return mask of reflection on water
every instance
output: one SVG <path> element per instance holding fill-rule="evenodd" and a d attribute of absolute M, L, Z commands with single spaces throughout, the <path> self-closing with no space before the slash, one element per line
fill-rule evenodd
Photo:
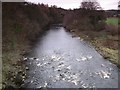
<path fill-rule="evenodd" d="M 46 32 L 45 36 L 43 36 L 35 46 L 35 47 L 27 59 L 26 57 L 25 60 L 27 60 L 27 65 L 29 68 L 28 73 L 27 71 L 28 77 L 23 86 L 25 87 L 42 88 L 40 87 L 65 88 L 95 88 L 93 87 L 102 88 L 117 88 L 118 86 L 118 68 L 113 64 L 108 61 L 103 59 L 102 56 L 99 55 L 92 46 L 89 45 L 80 38 L 76 37 L 73 38 L 71 34 L 65 31 L 66 30 L 62 27 L 51 27 L 51 29 L 47 32 Z"/>

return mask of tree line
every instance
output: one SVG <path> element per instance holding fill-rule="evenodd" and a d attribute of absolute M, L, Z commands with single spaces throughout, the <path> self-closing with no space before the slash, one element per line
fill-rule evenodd
<path fill-rule="evenodd" d="M 69 13 L 65 15 L 64 19 L 64 23 L 65 27 L 70 29 L 75 28 L 82 30 L 98 30 L 98 31 L 103 29 L 105 28 L 106 12 L 103 10 L 102 9 L 100 5 L 97 1 L 93 0 L 83 0 L 81 3 L 81 5 L 79 9 L 75 9 L 71 11 L 68 11 Z"/>

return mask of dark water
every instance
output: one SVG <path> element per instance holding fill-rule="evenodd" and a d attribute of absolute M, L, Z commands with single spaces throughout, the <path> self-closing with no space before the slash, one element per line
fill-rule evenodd
<path fill-rule="evenodd" d="M 24 84 L 23 87 L 34 88 L 39 88 L 43 87 L 52 88 L 117 88 L 118 86 L 118 68 L 113 64 L 107 60 L 103 59 L 103 57 L 91 46 L 87 43 L 85 42 L 81 39 L 77 37 L 72 37 L 72 36 L 68 31 L 67 33 L 63 27 L 53 27 L 41 38 L 40 38 L 38 43 L 36 43 L 35 47 L 32 51 L 27 62 L 27 65 L 29 69 L 27 73 L 28 74 L 28 78 L 26 79 Z"/>

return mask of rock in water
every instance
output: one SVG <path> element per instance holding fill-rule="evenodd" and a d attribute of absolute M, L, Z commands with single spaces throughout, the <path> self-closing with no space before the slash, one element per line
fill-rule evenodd
<path fill-rule="evenodd" d="M 23 60 L 25 61 L 29 59 L 27 58 L 26 56 Z"/>
<path fill-rule="evenodd" d="M 29 70 L 29 68 L 27 67 L 24 69 Z"/>

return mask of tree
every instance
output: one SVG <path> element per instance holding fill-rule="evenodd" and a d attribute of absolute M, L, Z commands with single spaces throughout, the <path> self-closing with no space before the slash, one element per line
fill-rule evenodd
<path fill-rule="evenodd" d="M 96 10 L 101 9 L 100 4 L 95 0 L 83 0 L 81 3 L 81 8 L 89 10 Z"/>
<path fill-rule="evenodd" d="M 118 10 L 120 10 L 120 0 L 118 3 Z"/>

